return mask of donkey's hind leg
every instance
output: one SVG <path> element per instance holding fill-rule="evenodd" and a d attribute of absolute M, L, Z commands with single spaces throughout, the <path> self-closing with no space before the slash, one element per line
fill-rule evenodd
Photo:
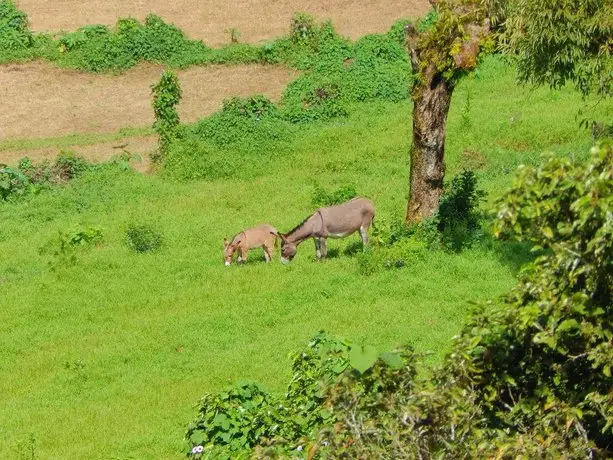
<path fill-rule="evenodd" d="M 369 239 L 368 238 L 368 233 L 369 225 L 367 226 L 362 225 L 359 230 L 362 241 L 363 242 L 363 246 L 366 247 L 368 246 Z"/>
<path fill-rule="evenodd" d="M 321 238 L 320 241 L 321 254 L 321 258 L 324 259 L 327 257 L 327 239 L 325 238 Z"/>
<path fill-rule="evenodd" d="M 316 257 L 318 260 L 321 259 L 322 253 L 321 251 L 322 239 L 316 237 L 314 240 L 316 252 Z"/>

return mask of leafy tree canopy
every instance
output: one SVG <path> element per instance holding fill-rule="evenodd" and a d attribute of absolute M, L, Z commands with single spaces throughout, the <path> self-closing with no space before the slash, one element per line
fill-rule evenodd
<path fill-rule="evenodd" d="M 501 36 L 502 49 L 516 57 L 520 82 L 539 85 L 548 84 L 554 87 L 559 87 L 571 81 L 582 94 L 596 94 L 603 97 L 610 97 L 613 93 L 613 8 L 613 0 L 511 0 L 506 5 Z"/>

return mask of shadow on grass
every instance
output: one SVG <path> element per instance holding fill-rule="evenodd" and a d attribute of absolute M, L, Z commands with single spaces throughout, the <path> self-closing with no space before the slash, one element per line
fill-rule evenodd
<path fill-rule="evenodd" d="M 510 268 L 517 275 L 523 266 L 534 261 L 539 255 L 542 255 L 542 251 L 536 252 L 531 252 L 533 244 L 529 242 L 505 241 L 493 241 L 493 249 L 494 253 L 502 263 Z"/>

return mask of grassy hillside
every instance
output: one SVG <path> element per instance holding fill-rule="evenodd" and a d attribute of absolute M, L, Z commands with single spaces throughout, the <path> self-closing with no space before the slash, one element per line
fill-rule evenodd
<path fill-rule="evenodd" d="M 419 352 L 432 352 L 431 362 L 441 358 L 474 300 L 478 303 L 502 294 L 513 285 L 517 268 L 528 255 L 517 246 L 483 245 L 456 255 L 432 251 L 398 269 L 381 269 L 368 276 L 361 273 L 357 256 L 345 253 L 359 238 L 330 242 L 337 255 L 324 263 L 315 263 L 313 244 L 305 242 L 292 265 L 264 264 L 262 254 L 253 254 L 247 266 L 223 267 L 221 241 L 245 227 L 265 222 L 287 231 L 314 209 L 311 200 L 316 184 L 329 190 L 348 183 L 376 201 L 378 221 L 388 223 L 403 217 L 407 191 L 410 103 L 377 102 L 350 105 L 348 117 L 298 126 L 276 152 L 260 151 L 238 162 L 227 158 L 232 149 L 210 149 L 210 164 L 228 161 L 239 169 L 228 177 L 181 183 L 165 177 L 148 177 L 110 166 L 91 172 L 63 187 L 0 205 L 0 389 L 4 403 L 0 408 L 0 458 L 13 457 L 33 439 L 40 458 L 179 458 L 184 425 L 193 417 L 193 406 L 203 392 L 217 390 L 241 377 L 256 380 L 279 392 L 290 371 L 286 355 L 320 329 L 385 349 L 399 343 L 412 343 Z M 573 91 L 525 90 L 514 86 L 513 70 L 490 58 L 474 78 L 463 82 L 456 92 L 449 122 L 447 154 L 449 176 L 466 167 L 476 169 L 482 185 L 489 193 L 487 206 L 508 187 L 514 170 L 520 163 L 536 163 L 542 151 L 584 154 L 591 143 L 589 132 L 578 129 L 575 116 L 582 102 Z M 56 258 L 38 250 L 58 238 L 58 232 L 91 225 L 102 228 L 103 244 L 76 253 L 77 263 L 49 266 Z M 125 230 L 132 223 L 151 225 L 164 235 L 164 247 L 154 254 L 134 254 L 125 246 Z M 601 115 L 610 117 L 610 108 L 600 107 Z"/>

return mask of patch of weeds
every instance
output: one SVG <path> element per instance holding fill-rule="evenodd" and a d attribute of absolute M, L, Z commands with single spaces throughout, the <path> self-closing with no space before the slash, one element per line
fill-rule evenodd
<path fill-rule="evenodd" d="M 103 232 L 99 227 L 91 226 L 71 230 L 67 232 L 58 231 L 58 237 L 50 241 L 38 250 L 40 255 L 49 255 L 53 258 L 50 262 L 52 269 L 74 265 L 77 261 L 77 251 L 96 245 L 100 245 L 103 240 Z"/>
<path fill-rule="evenodd" d="M 330 206 L 340 204 L 350 200 L 358 195 L 355 186 L 352 184 L 346 184 L 331 192 L 328 191 L 318 185 L 316 185 L 312 195 L 311 201 L 314 206 Z"/>
<path fill-rule="evenodd" d="M 36 443 L 36 439 L 33 433 L 30 433 L 27 439 L 18 441 L 16 444 L 15 449 L 17 456 L 18 460 L 35 460 L 37 457 Z"/>
<path fill-rule="evenodd" d="M 144 224 L 130 224 L 126 231 L 126 243 L 128 247 L 135 252 L 140 253 L 153 252 L 159 250 L 163 244 L 163 237 L 162 233 L 148 225 Z"/>
<path fill-rule="evenodd" d="M 426 260 L 428 248 L 426 243 L 414 237 L 404 239 L 390 246 L 380 247 L 372 249 L 366 249 L 363 253 L 358 255 L 358 273 L 368 276 L 385 269 L 390 270 L 411 267 L 417 264 L 422 263 Z"/>

